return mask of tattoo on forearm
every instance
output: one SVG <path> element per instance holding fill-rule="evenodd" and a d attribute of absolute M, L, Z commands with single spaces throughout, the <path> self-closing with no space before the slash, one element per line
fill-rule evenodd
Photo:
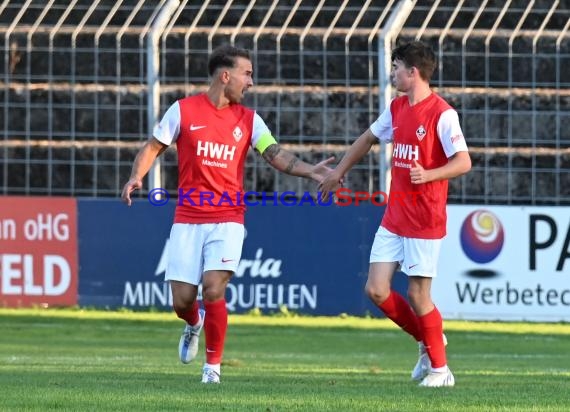
<path fill-rule="evenodd" d="M 269 163 L 271 163 L 281 150 L 280 146 L 276 144 L 273 144 L 266 148 L 262 155 L 265 160 Z"/>
<path fill-rule="evenodd" d="M 290 174 L 296 164 L 298 163 L 299 159 L 295 157 L 291 159 L 291 160 L 284 171 L 285 173 Z"/>

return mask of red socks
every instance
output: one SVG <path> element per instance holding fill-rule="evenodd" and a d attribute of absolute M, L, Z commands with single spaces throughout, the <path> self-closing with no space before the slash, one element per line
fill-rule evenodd
<path fill-rule="evenodd" d="M 445 347 L 443 339 L 443 326 L 441 314 L 435 306 L 432 311 L 425 315 L 418 318 L 423 337 L 423 341 L 427 352 L 430 359 L 432 368 L 439 368 L 447 365 Z"/>
<path fill-rule="evenodd" d="M 416 316 L 411 307 L 405 299 L 395 291 L 391 291 L 389 296 L 379 307 L 389 319 L 393 321 L 405 331 L 411 335 L 419 342 L 423 342 L 431 362 L 432 368 L 440 368 L 447 364 L 445 347 L 443 339 L 443 323 L 441 315 L 436 306 L 432 311 L 425 315 L 420 317 Z"/>
<path fill-rule="evenodd" d="M 198 300 L 195 300 L 192 306 L 188 311 L 184 312 L 180 312 L 176 311 L 177 316 L 181 319 L 185 320 L 189 325 L 194 326 L 198 323 L 200 319 L 199 316 L 199 305 L 197 301 Z"/>
<path fill-rule="evenodd" d="M 393 321 L 405 331 L 412 336 L 419 342 L 423 340 L 420 327 L 419 326 L 418 318 L 407 301 L 399 294 L 392 290 L 389 296 L 379 307 L 386 316 Z"/>
<path fill-rule="evenodd" d="M 227 327 L 227 319 L 228 317 L 225 298 L 214 302 L 203 301 L 204 308 L 206 312 L 204 323 L 205 338 L 206 346 L 206 362 L 209 364 L 220 364 L 222 358 Z M 194 326 L 200 321 L 199 312 L 199 305 L 196 300 L 187 312 L 176 312 L 178 317 L 186 321 L 189 325 Z"/>
<path fill-rule="evenodd" d="M 228 320 L 228 314 L 225 299 L 221 299 L 214 302 L 203 301 L 204 306 L 206 313 L 204 327 L 205 332 L 206 354 L 206 362 L 209 364 L 220 364 L 222 359 L 223 352 Z"/>

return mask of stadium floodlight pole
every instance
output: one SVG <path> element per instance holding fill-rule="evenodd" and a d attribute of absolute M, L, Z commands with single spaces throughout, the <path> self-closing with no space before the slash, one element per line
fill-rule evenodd
<path fill-rule="evenodd" d="M 158 122 L 160 114 L 160 87 L 159 72 L 160 68 L 159 45 L 159 39 L 168 23 L 180 4 L 179 0 L 169 0 L 162 6 L 161 10 L 152 24 L 149 34 L 147 44 L 147 77 L 148 91 L 147 122 L 149 135 L 152 131 L 154 127 Z M 149 190 L 162 186 L 161 179 L 161 159 L 157 158 L 150 170 L 148 175 L 149 185 Z"/>
<path fill-rule="evenodd" d="M 381 96 L 379 99 L 379 115 L 389 106 L 393 93 L 390 79 L 391 65 L 391 50 L 397 35 L 401 30 L 406 20 L 412 12 L 417 0 L 400 0 L 391 13 L 379 36 L 379 50 L 378 54 L 379 58 L 379 88 Z M 380 190 L 389 194 L 390 180 L 390 168 L 392 152 L 391 148 L 392 144 L 385 144 L 383 154 L 380 150 L 379 157 L 379 178 Z"/>

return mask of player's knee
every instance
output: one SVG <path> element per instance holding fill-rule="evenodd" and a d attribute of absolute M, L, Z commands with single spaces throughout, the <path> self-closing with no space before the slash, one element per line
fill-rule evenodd
<path fill-rule="evenodd" d="M 213 285 L 209 287 L 204 287 L 202 290 L 202 294 L 203 300 L 210 302 L 213 302 L 224 298 L 225 296 L 225 285 Z"/>
<path fill-rule="evenodd" d="M 192 301 L 187 301 L 180 299 L 182 300 L 174 300 L 173 303 L 173 308 L 178 317 L 184 319 L 185 315 L 191 310 L 194 302 Z"/>
<path fill-rule="evenodd" d="M 376 284 L 372 284 L 367 282 L 365 289 L 366 294 L 374 303 L 378 305 L 384 302 L 388 297 L 390 293 L 390 288 L 385 288 L 380 285 Z"/>

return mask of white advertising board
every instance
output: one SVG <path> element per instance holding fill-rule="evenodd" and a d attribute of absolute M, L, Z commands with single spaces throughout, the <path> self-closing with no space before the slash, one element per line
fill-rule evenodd
<path fill-rule="evenodd" d="M 442 244 L 438 273 L 433 285 L 433 298 L 443 316 L 448 319 L 493 320 L 570 321 L 570 207 L 469 206 L 451 205 L 448 209 L 448 233 Z"/>

